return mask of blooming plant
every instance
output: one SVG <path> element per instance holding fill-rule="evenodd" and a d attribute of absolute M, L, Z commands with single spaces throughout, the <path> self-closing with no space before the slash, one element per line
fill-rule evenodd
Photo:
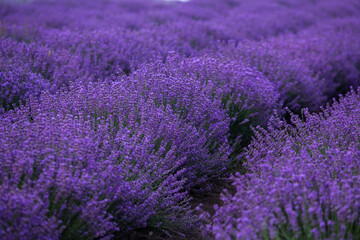
<path fill-rule="evenodd" d="M 256 130 L 256 139 L 250 145 L 246 155 L 249 173 L 244 175 L 239 174 L 234 178 L 235 194 L 225 193 L 222 197 L 225 206 L 215 208 L 216 214 L 210 218 L 206 212 L 201 216 L 209 221 L 203 228 L 204 233 L 211 234 L 217 239 L 282 239 L 286 238 L 315 239 L 357 239 L 359 235 L 359 209 L 360 205 L 359 184 L 359 130 L 360 96 L 353 91 L 318 114 L 311 114 L 304 110 L 304 121 L 293 114 L 290 126 L 279 119 L 274 120 L 268 131 L 261 129 Z"/>

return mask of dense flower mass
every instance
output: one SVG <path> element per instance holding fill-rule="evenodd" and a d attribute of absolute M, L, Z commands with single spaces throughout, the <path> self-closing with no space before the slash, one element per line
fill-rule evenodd
<path fill-rule="evenodd" d="M 153 221 L 153 224 L 162 224 L 163 218 L 176 218 L 179 212 L 186 210 L 186 192 L 181 191 L 184 181 L 181 176 L 184 171 L 178 169 L 185 159 L 177 156 L 174 148 L 159 141 L 154 137 L 154 133 L 146 125 L 133 129 L 124 126 L 113 118 L 108 120 L 101 118 L 93 119 L 89 116 L 85 117 L 67 114 L 42 112 L 32 102 L 30 111 L 25 108 L 8 114 L 1 119 L 1 160 L 1 184 L 4 191 L 9 190 L 16 196 L 23 198 L 30 193 L 35 202 L 46 207 L 47 210 L 42 209 L 46 221 L 51 221 L 55 229 L 60 229 L 62 237 L 90 238 L 104 236 L 117 230 L 129 230 L 133 228 L 145 226 L 147 221 Z M 3 237 L 17 233 L 16 229 L 22 225 L 14 225 L 5 218 L 11 219 L 14 213 L 5 207 L 1 215 L 10 226 L 4 229 Z M 162 119 L 172 121 L 171 113 L 148 110 L 147 111 L 158 115 L 148 117 L 158 122 Z M 34 233 L 28 229 L 27 238 L 39 238 L 45 229 Z M 24 224 L 31 220 L 32 215 L 24 215 L 17 220 Z M 121 125 L 116 132 L 114 125 Z M 9 194 L 9 200 L 14 197 Z M 147 105 L 142 107 L 146 111 Z M 91 228 L 95 232 L 88 232 Z"/>
<path fill-rule="evenodd" d="M 1 108 L 7 110 L 24 103 L 29 96 L 39 96 L 40 92 L 44 90 L 55 92 L 60 89 L 68 86 L 75 79 L 81 82 L 85 75 L 81 73 L 80 63 L 66 51 L 61 50 L 57 51 L 42 45 L 34 43 L 28 44 L 22 42 L 18 42 L 9 38 L 2 38 L 0 41 L 0 61 L 1 91 L 0 99 L 2 103 Z"/>
<path fill-rule="evenodd" d="M 256 139 L 250 145 L 246 154 L 249 173 L 245 175 L 237 175 L 234 179 L 234 184 L 236 191 L 235 195 L 227 194 L 223 195 L 224 206 L 217 208 L 211 222 L 203 227 L 204 232 L 212 234 L 218 239 L 260 239 L 281 239 L 285 237 L 300 239 L 355 239 L 359 238 L 360 178 L 359 170 L 360 164 L 360 121 L 360 95 L 352 92 L 318 114 L 310 114 L 306 109 L 303 113 L 305 121 L 293 114 L 290 125 L 275 118 L 267 130 L 257 129 Z M 205 212 L 203 216 L 205 220 L 208 216 Z"/>
<path fill-rule="evenodd" d="M 360 3 L 356 0 L 195 0 L 185 1 L 145 0 L 0 0 L 0 239 L 124 239 L 134 233 L 145 232 L 169 236 L 178 235 L 186 238 L 188 233 L 201 227 L 205 238 L 228 239 L 357 239 L 360 235 L 359 161 L 360 157 L 360 95 L 353 90 L 360 86 Z M 211 191 L 212 180 L 227 178 L 237 172 L 231 179 L 236 190 L 233 194 L 225 192 L 222 207 L 216 207 L 213 215 L 204 212 L 199 216 L 194 209 L 193 197 Z M 335 103 L 323 108 L 334 97 Z"/>

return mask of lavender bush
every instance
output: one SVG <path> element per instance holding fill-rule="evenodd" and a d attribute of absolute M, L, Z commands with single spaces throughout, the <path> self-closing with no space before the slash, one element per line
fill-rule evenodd
<path fill-rule="evenodd" d="M 84 116 L 92 118 L 96 122 L 102 118 L 113 118 L 114 122 L 112 128 L 116 132 L 125 127 L 135 131 L 139 128 L 151 134 L 149 138 L 158 148 L 163 145 L 168 152 L 173 147 L 177 157 L 175 161 L 179 161 L 178 166 L 185 165 L 187 169 L 186 177 L 189 185 L 195 185 L 207 179 L 207 175 L 212 175 L 220 170 L 225 170 L 228 163 L 228 157 L 230 150 L 227 140 L 229 121 L 225 111 L 220 108 L 220 102 L 212 101 L 206 96 L 191 78 L 185 78 L 178 76 L 167 76 L 161 73 L 162 63 L 158 62 L 153 69 L 149 67 L 135 73 L 131 77 L 121 78 L 110 84 L 102 83 L 94 83 L 84 87 L 80 84 L 73 85 L 70 91 L 59 93 L 55 95 L 45 94 L 41 97 L 39 106 L 42 112 L 46 111 L 72 114 L 76 116 Z M 168 162 L 166 167 L 173 167 L 172 163 Z M 185 159 L 186 163 L 180 163 Z M 161 68 L 156 70 L 155 67 Z"/>
<path fill-rule="evenodd" d="M 292 116 L 291 126 L 275 118 L 267 131 L 259 128 L 256 133 L 256 139 L 249 147 L 246 155 L 247 163 L 250 173 L 243 175 L 238 175 L 234 178 L 235 194 L 226 193 L 222 197 L 225 206 L 215 208 L 216 213 L 203 228 L 205 233 L 214 235 L 216 239 L 280 239 L 289 238 L 312 239 L 355 239 L 359 237 L 359 209 L 360 205 L 359 184 L 359 117 L 360 96 L 353 91 L 318 114 L 311 114 L 305 109 L 304 114 L 305 122 L 295 115 Z M 209 214 L 203 213 L 202 218 L 209 219 Z"/>
<path fill-rule="evenodd" d="M 277 107 L 279 95 L 273 84 L 259 72 L 244 62 L 232 61 L 224 59 L 205 56 L 201 58 L 189 58 L 181 62 L 179 67 L 185 76 L 192 76 L 193 81 L 199 81 L 206 95 L 211 99 L 221 101 L 221 107 L 227 110 L 228 115 L 231 120 L 229 127 L 229 140 L 233 148 L 233 154 L 237 155 L 241 150 L 242 146 L 247 145 L 251 135 L 250 125 L 256 126 L 267 122 L 272 109 Z"/>
<path fill-rule="evenodd" d="M 1 185 L 4 191 L 11 190 L 8 198 L 2 199 L 7 203 L 17 196 L 21 199 L 31 193 L 29 201 L 39 204 L 39 208 L 42 206 L 37 222 L 32 222 L 32 217 L 36 218 L 36 210 L 31 216 L 24 213 L 16 218 L 21 224 L 13 225 L 14 213 L 4 206 L 1 220 L 10 225 L 1 227 L 2 238 L 15 237 L 19 228 L 24 227 L 24 238 L 38 238 L 43 235 L 57 239 L 55 233 L 47 231 L 47 224 L 56 229 L 60 238 L 73 238 L 92 239 L 98 237 L 111 237 L 115 231 L 128 231 L 134 228 L 149 226 L 159 227 L 170 222 L 176 224 L 188 218 L 187 199 L 186 192 L 182 191 L 184 180 L 181 176 L 183 171 L 177 170 L 180 160 L 175 164 L 174 159 L 178 159 L 173 149 L 162 144 L 156 145 L 146 127 L 133 132 L 126 127 L 114 133 L 110 126 L 114 125 L 114 120 L 97 122 L 93 119 L 66 114 L 41 112 L 34 101 L 31 105 L 31 110 L 24 108 L 3 115 L 1 121 L 1 158 L 4 162 L 1 166 Z M 41 223 L 37 232 L 30 231 L 30 224 Z M 173 165 L 166 165 L 170 160 Z M 158 117 L 162 116 L 157 111 Z M 25 209 L 31 206 L 25 205 Z M 188 219 L 188 224 L 192 221 Z"/>

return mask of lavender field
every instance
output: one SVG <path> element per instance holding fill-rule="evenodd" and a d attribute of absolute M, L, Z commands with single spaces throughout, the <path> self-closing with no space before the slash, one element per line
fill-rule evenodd
<path fill-rule="evenodd" d="M 360 0 L 201 0 L 179 1 L 151 0 L 33 0 L 29 1 L 0 1 L 0 240 L 27 240 L 168 239 L 216 240 L 253 239 L 277 240 L 360 239 Z"/>

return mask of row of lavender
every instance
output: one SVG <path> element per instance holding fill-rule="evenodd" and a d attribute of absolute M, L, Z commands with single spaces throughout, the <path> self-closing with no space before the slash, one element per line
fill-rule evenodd
<path fill-rule="evenodd" d="M 202 217 L 207 223 L 202 226 L 204 234 L 214 235 L 216 239 L 359 239 L 360 235 L 360 124 L 360 95 L 352 90 L 349 94 L 317 114 L 311 114 L 306 108 L 302 113 L 302 119 L 296 115 L 291 115 L 291 124 L 287 124 L 278 117 L 274 117 L 270 122 L 267 131 L 259 127 L 256 131 L 256 140 L 251 143 L 246 153 L 248 173 L 244 175 L 238 175 L 233 178 L 236 192 L 233 196 L 226 191 L 222 196 L 224 205 L 220 207 L 216 206 L 214 216 L 210 217 L 209 213 L 203 212 Z"/>
<path fill-rule="evenodd" d="M 297 112 L 304 106 L 314 110 L 337 93 L 359 85 L 360 63 L 360 37 L 359 21 L 360 7 L 357 1 L 290 1 L 215 1 L 196 0 L 180 5 L 145 1 L 92 1 L 88 3 L 59 0 L 54 2 L 40 1 L 24 5 L 0 5 L 1 18 L 0 65 L 2 110 L 0 116 L 0 204 L 0 236 L 9 239 L 80 239 L 109 238 L 137 228 L 161 228 L 171 232 L 190 228 L 197 220 L 190 209 L 188 191 L 192 191 L 208 180 L 226 172 L 230 165 L 242 157 L 243 148 L 251 138 L 250 125 L 263 125 L 269 121 L 273 109 L 278 109 L 282 115 L 286 106 Z M 277 179 L 278 171 L 273 174 L 266 165 L 268 159 L 261 151 L 273 149 L 271 166 L 282 170 L 285 159 L 299 158 L 296 151 L 292 155 L 285 149 L 300 148 L 289 144 L 284 150 L 272 147 L 283 144 L 278 138 L 276 142 L 253 142 L 248 153 L 249 170 L 259 173 L 261 177 L 238 177 L 238 193 L 221 208 L 205 228 L 205 232 L 218 238 L 275 237 L 279 234 L 299 234 L 300 227 L 292 222 L 281 222 L 282 216 L 276 213 L 270 217 L 262 211 L 272 205 L 259 205 L 258 211 L 249 213 L 247 204 L 254 204 L 254 199 L 239 197 L 252 191 L 253 196 L 262 201 L 260 192 L 265 183 L 257 183 L 258 179 Z M 335 228 L 326 227 L 326 231 L 307 227 L 305 236 L 348 236 L 348 232 L 358 231 L 356 217 L 348 218 L 340 216 Z M 352 104 L 344 113 L 356 117 L 357 95 L 353 93 L 349 98 Z M 274 184 L 272 201 L 276 202 L 279 197 L 287 204 L 292 200 L 278 195 L 288 190 L 277 190 Z M 348 211 L 358 208 L 357 192 L 353 192 L 354 204 L 345 201 Z M 356 122 L 347 122 L 342 126 L 338 126 L 340 120 L 335 117 L 332 124 L 342 129 L 346 126 L 357 127 Z M 321 188 L 328 179 L 324 174 L 316 173 L 321 181 L 315 187 Z M 353 221 L 354 230 L 343 229 L 339 226 Z M 311 171 L 305 166 L 299 168 L 295 163 L 289 165 L 300 171 Z M 240 216 L 225 217 L 234 209 L 239 210 Z M 264 139 L 270 139 L 277 134 L 276 130 L 265 134 Z M 345 133 L 346 143 L 359 141 Z M 303 158 L 310 164 L 315 162 L 311 154 Z M 338 170 L 345 182 L 349 180 L 347 173 Z M 287 139 L 289 126 L 284 129 L 282 139 Z M 312 173 L 330 161 L 325 159 L 320 167 L 311 169 Z M 315 214 L 304 220 L 317 221 Z M 346 190 L 339 189 L 339 194 L 347 195 Z M 255 186 L 243 191 L 249 183 Z M 265 223 L 268 228 L 257 230 Z M 289 138 L 297 134 L 294 129 Z M 330 205 L 330 212 L 337 208 Z M 318 194 L 327 196 L 324 190 Z M 327 121 L 321 119 L 319 126 Z M 299 204 L 305 204 L 306 197 Z M 339 185 L 335 177 L 334 184 Z"/>
<path fill-rule="evenodd" d="M 220 61 L 210 58 L 202 65 L 198 58 L 182 61 L 177 54 L 168 56 L 165 65 L 161 58 L 154 59 L 152 64 L 147 64 L 128 77 L 120 77 L 111 82 L 82 84 L 74 83 L 66 90 L 55 93 L 43 92 L 39 98 L 32 97 L 22 106 L 1 114 L 1 156 L 2 190 L 10 195 L 4 195 L 2 220 L 7 223 L 4 234 L 23 234 L 27 236 L 42 236 L 89 238 L 111 235 L 115 231 L 127 231 L 143 227 L 177 228 L 186 227 L 194 221 L 189 208 L 187 191 L 223 173 L 230 164 L 232 147 L 240 140 L 228 137 L 230 127 L 240 120 L 244 121 L 251 111 L 262 109 L 268 113 L 275 103 L 277 94 L 271 83 L 258 72 L 253 69 Z M 219 78 L 209 79 L 205 77 L 220 65 L 228 71 L 219 72 Z M 41 222 L 51 220 L 51 227 L 40 228 L 39 232 L 33 231 Z M 38 211 L 29 212 L 35 203 L 39 204 Z M 264 87 L 256 91 L 247 91 L 260 85 Z M 30 209 L 17 208 L 18 204 L 25 205 Z M 234 116 L 234 121 L 229 118 L 229 110 Z M 236 83 L 242 81 L 242 86 L 236 88 Z M 235 73 L 235 78 L 224 78 Z M 233 135 L 240 134 L 236 128 Z M 29 201 L 22 204 L 19 199 Z M 53 229 L 49 232 L 42 232 L 46 229 Z M 56 228 L 59 235 L 53 235 Z"/>
<path fill-rule="evenodd" d="M 326 101 L 326 96 L 332 96 L 336 90 L 357 84 L 358 64 L 358 18 L 360 7 L 359 1 L 293 1 L 289 2 L 256 0 L 250 3 L 237 0 L 217 1 L 198 0 L 179 4 L 166 4 L 157 2 L 125 1 L 75 1 L 60 0 L 56 1 L 42 1 L 20 6 L 2 4 L 0 18 L 0 34 L 4 37 L 1 43 L 1 73 L 6 75 L 1 90 L 2 107 L 7 109 L 23 101 L 30 95 L 37 95 L 45 89 L 53 93 L 62 88 L 68 88 L 71 81 L 91 82 L 108 80 L 123 73 L 129 74 L 138 68 L 139 64 L 148 61 L 155 54 L 160 54 L 164 59 L 169 51 L 174 51 L 186 56 L 202 56 L 206 54 L 224 55 L 236 61 L 242 58 L 266 75 L 280 92 L 284 106 L 295 108 L 306 106 L 315 109 Z M 230 44 L 239 47 L 236 52 L 225 44 L 231 40 Z"/>

